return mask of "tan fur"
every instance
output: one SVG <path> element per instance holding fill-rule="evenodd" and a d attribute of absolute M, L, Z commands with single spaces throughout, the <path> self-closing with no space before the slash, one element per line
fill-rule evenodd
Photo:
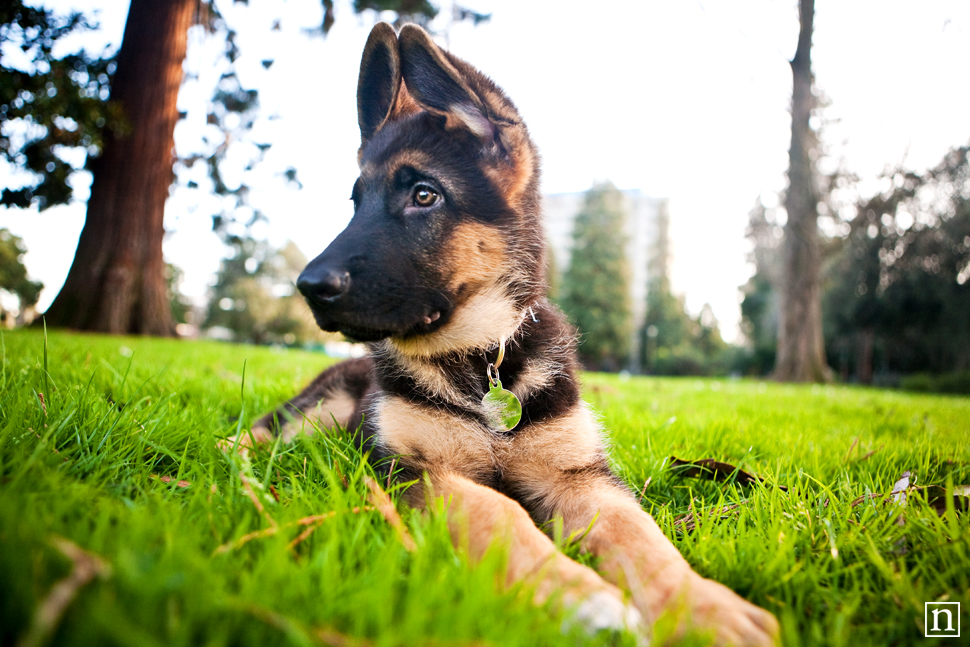
<path fill-rule="evenodd" d="M 382 430 L 380 441 L 390 453 L 406 456 L 405 462 L 430 473 L 453 472 L 474 478 L 492 473 L 496 466 L 493 444 L 497 437 L 484 427 L 426 407 L 415 405 L 397 397 L 385 396 L 377 401 L 372 409 L 371 414 Z"/>
<path fill-rule="evenodd" d="M 565 415 L 529 429 L 529 433 L 516 435 L 503 462 L 506 466 L 506 478 L 514 479 L 517 484 L 528 485 L 528 491 L 542 490 L 542 481 L 548 480 L 549 474 L 559 471 L 582 468 L 595 459 L 604 455 L 605 445 L 598 425 L 585 403 L 581 402 Z"/>
<path fill-rule="evenodd" d="M 525 314 L 515 309 L 507 296 L 503 287 L 494 285 L 486 288 L 471 297 L 453 313 L 450 320 L 441 328 L 433 333 L 417 337 L 403 339 L 397 338 L 391 339 L 394 345 L 403 355 L 429 357 L 459 351 L 495 346 L 503 339 L 511 337 L 518 328 Z"/>
<path fill-rule="evenodd" d="M 520 201 L 533 178 L 536 165 L 535 155 L 529 143 L 523 126 L 516 125 L 509 127 L 501 128 L 500 133 L 503 146 L 507 151 L 512 151 L 509 155 L 511 164 L 503 163 L 485 169 L 486 173 L 493 182 L 502 189 L 507 201 L 511 207 L 516 209 L 521 207 Z"/>
<path fill-rule="evenodd" d="M 447 280 L 448 287 L 456 291 L 463 285 L 473 293 L 477 287 L 493 283 L 506 271 L 504 259 L 505 241 L 498 229 L 480 223 L 464 222 L 455 227 L 449 239 L 447 248 L 442 251 L 442 265 L 449 270 L 450 275 Z"/>
<path fill-rule="evenodd" d="M 412 149 L 409 149 L 399 152 L 392 156 L 384 163 L 382 168 L 379 172 L 382 177 L 387 178 L 394 177 L 397 172 L 401 167 L 408 166 L 418 170 L 430 167 L 433 162 L 424 152 Z M 362 176 L 366 177 L 369 174 L 362 169 Z M 370 174 L 374 174 L 372 170 Z"/>
<path fill-rule="evenodd" d="M 648 621 L 655 621 L 663 614 L 672 614 L 682 629 L 694 623 L 715 629 L 717 644 L 756 645 L 772 645 L 778 632 L 778 623 L 771 614 L 744 600 L 722 585 L 697 575 L 648 514 L 642 510 L 630 493 L 604 480 L 589 486 L 562 493 L 559 505 L 565 533 L 583 532 L 595 517 L 596 521 L 582 540 L 583 549 L 600 558 L 599 570 L 607 580 L 630 590 L 637 606 Z"/>
<path fill-rule="evenodd" d="M 526 400 L 529 396 L 541 390 L 550 384 L 556 375 L 562 372 L 562 366 L 555 362 L 538 359 L 528 361 L 524 370 L 519 373 L 515 384 L 510 390 L 522 401 Z"/>
<path fill-rule="evenodd" d="M 463 107 L 456 104 L 446 118 L 446 128 L 466 128 L 478 137 L 484 137 L 488 132 L 488 125 L 485 119 L 476 110 Z"/>
<path fill-rule="evenodd" d="M 361 178 L 371 178 L 378 176 L 386 178 L 391 177 L 403 166 L 409 166 L 416 169 L 426 168 L 432 164 L 432 160 L 425 154 L 422 151 L 411 149 L 398 152 L 380 165 L 377 165 L 372 162 L 365 162 L 359 164 Z"/>
<path fill-rule="evenodd" d="M 449 504 L 449 524 L 455 544 L 468 552 L 473 561 L 481 559 L 487 551 L 497 547 L 508 551 L 506 585 L 526 581 L 535 584 L 536 602 L 541 603 L 553 595 L 561 595 L 567 606 L 572 606 L 600 592 L 617 600 L 622 600 L 622 593 L 590 569 L 577 563 L 558 552 L 549 538 L 537 528 L 528 514 L 518 503 L 497 492 L 450 471 L 438 471 L 430 477 L 434 495 L 444 497 Z M 412 495 L 414 505 L 421 506 L 422 502 Z"/>
<path fill-rule="evenodd" d="M 415 101 L 407 90 L 406 83 L 402 80 L 400 84 L 394 105 L 390 113 L 388 120 L 399 119 L 420 112 L 422 109 Z"/>

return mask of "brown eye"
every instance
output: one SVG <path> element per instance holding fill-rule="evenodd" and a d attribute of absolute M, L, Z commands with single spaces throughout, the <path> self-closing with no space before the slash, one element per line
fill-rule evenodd
<path fill-rule="evenodd" d="M 426 186 L 420 186 L 415 189 L 413 200 L 415 205 L 421 207 L 429 207 L 435 204 L 439 199 L 439 194 L 432 189 Z"/>

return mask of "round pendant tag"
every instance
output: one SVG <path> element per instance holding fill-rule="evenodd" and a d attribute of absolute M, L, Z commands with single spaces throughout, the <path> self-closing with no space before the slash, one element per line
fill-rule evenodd
<path fill-rule="evenodd" d="M 502 388 L 501 381 L 490 385 L 489 391 L 482 399 L 491 427 L 501 431 L 508 431 L 514 428 L 520 420 L 522 415 L 522 406 L 518 398 L 511 392 Z"/>

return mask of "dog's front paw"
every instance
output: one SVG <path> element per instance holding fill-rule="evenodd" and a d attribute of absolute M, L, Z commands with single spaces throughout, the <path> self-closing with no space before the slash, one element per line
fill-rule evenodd
<path fill-rule="evenodd" d="M 272 435 L 268 430 L 263 427 L 253 427 L 251 431 L 245 431 L 235 436 L 228 437 L 217 442 L 217 448 L 227 453 L 231 453 L 234 449 L 240 454 L 246 454 L 257 445 L 265 444 L 273 439 Z"/>
<path fill-rule="evenodd" d="M 639 611 L 631 604 L 624 602 L 622 594 L 618 589 L 611 589 L 593 592 L 572 608 L 572 612 L 563 620 L 562 631 L 565 633 L 577 626 L 590 636 L 604 632 L 611 634 L 628 631 L 637 635 L 637 645 L 644 647 L 649 645 L 647 627 Z"/>
<path fill-rule="evenodd" d="M 779 624 L 771 613 L 745 600 L 721 584 L 693 574 L 679 599 L 671 599 L 668 611 L 678 615 L 685 611 L 683 627 L 692 629 L 702 634 L 713 634 L 715 645 L 741 647 L 770 647 L 778 644 Z"/>
<path fill-rule="evenodd" d="M 638 610 L 631 605 L 624 602 L 620 596 L 606 591 L 598 591 L 589 596 L 578 605 L 570 619 L 572 623 L 581 625 L 588 633 L 593 634 L 603 631 L 641 631 L 643 624 L 642 617 Z"/>

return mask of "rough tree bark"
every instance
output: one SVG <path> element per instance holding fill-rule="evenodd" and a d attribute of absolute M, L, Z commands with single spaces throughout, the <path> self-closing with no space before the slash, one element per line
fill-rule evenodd
<path fill-rule="evenodd" d="M 176 101 L 182 78 L 182 65 L 197 0 L 132 0 L 112 86 L 112 100 L 120 103 L 126 122 L 122 131 L 107 134 L 102 155 L 92 163 L 93 180 L 85 224 L 67 281 L 45 315 L 48 325 L 112 333 L 170 335 L 174 333 L 162 252 L 164 207 L 172 180 L 174 129 L 178 116 Z"/>
<path fill-rule="evenodd" d="M 785 201 L 788 217 L 785 227 L 783 250 L 783 268 L 778 349 L 774 377 L 782 381 L 822 382 L 830 380 L 832 372 L 826 363 L 822 330 L 820 275 L 820 249 L 818 229 L 818 197 L 810 152 L 814 143 L 814 134 L 808 124 L 813 106 L 811 61 L 810 56 L 814 14 L 814 0 L 799 0 L 800 30 L 796 53 L 791 63 L 793 76 L 792 129 L 790 149 L 789 186 Z"/>

